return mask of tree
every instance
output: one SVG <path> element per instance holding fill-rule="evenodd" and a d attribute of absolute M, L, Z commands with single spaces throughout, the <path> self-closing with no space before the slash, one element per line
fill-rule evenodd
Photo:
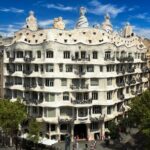
<path fill-rule="evenodd" d="M 10 145 L 12 144 L 12 140 L 13 136 L 17 136 L 19 126 L 26 117 L 27 117 L 26 108 L 22 103 L 18 100 L 14 102 L 12 102 L 9 100 L 3 99 L 5 100 L 1 99 L 3 100 L 0 100 L 0 126 L 2 129 L 2 130 L 5 134 L 6 135 L 10 136 Z"/>
<path fill-rule="evenodd" d="M 119 129 L 115 122 L 113 120 L 109 125 L 108 130 L 109 128 L 110 133 L 110 137 L 113 139 L 118 139 L 119 137 Z"/>
<path fill-rule="evenodd" d="M 145 135 L 146 138 L 148 143 L 150 143 L 150 91 L 146 91 L 140 96 L 138 96 L 133 99 L 131 105 L 131 110 L 128 115 L 129 119 L 133 121 L 134 123 L 138 125 L 139 128 L 141 133 Z"/>
<path fill-rule="evenodd" d="M 29 131 L 28 139 L 35 143 L 38 143 L 39 139 L 39 135 L 41 127 L 41 124 L 38 122 L 37 122 L 35 118 L 32 118 L 29 122 L 29 129 L 28 127 Z"/>

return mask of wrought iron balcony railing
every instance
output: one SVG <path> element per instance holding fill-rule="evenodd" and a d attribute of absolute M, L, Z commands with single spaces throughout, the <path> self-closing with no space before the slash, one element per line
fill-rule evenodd
<path fill-rule="evenodd" d="M 74 56 L 71 57 L 73 61 L 90 61 L 90 55 L 89 55 L 84 58 L 77 58 Z"/>
<path fill-rule="evenodd" d="M 73 89 L 88 89 L 89 87 L 89 85 L 88 84 L 80 85 L 72 85 L 74 84 L 70 85 L 70 88 Z"/>
<path fill-rule="evenodd" d="M 115 61 L 115 57 L 105 57 L 104 60 L 107 61 Z"/>
<path fill-rule="evenodd" d="M 85 99 L 83 100 L 71 100 L 71 103 L 76 104 L 91 104 L 92 103 L 92 99 Z"/>
<path fill-rule="evenodd" d="M 35 57 L 31 57 L 25 56 L 24 59 L 24 61 L 29 63 L 30 62 L 35 60 Z"/>

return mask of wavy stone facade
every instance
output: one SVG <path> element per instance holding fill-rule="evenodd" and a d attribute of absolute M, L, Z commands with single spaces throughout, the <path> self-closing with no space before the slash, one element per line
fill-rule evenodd
<path fill-rule="evenodd" d="M 82 26 L 72 30 L 48 29 L 37 29 L 36 31 L 32 30 L 36 24 L 36 18 L 34 23 L 33 21 L 33 11 L 32 14 L 32 25 L 30 21 L 30 15 L 28 18 L 28 26 L 25 28 L 15 33 L 12 43 L 6 46 L 4 54 L 4 79 L 5 97 L 15 101 L 17 97 L 20 97 L 27 106 L 29 115 L 36 117 L 38 121 L 43 122 L 43 135 L 47 136 L 52 139 L 64 140 L 65 133 L 70 133 L 72 138 L 75 136 L 81 139 L 94 139 L 102 138 L 111 120 L 118 121 L 121 116 L 130 108 L 128 105 L 130 99 L 140 94 L 147 89 L 148 85 L 146 59 L 145 55 L 146 49 L 141 39 L 132 33 L 132 27 L 128 24 L 126 25 L 122 34 L 113 31 L 110 25 L 110 17 L 106 16 L 102 28 L 93 28 Z M 62 22 L 56 22 L 60 24 L 57 27 L 61 26 Z M 79 13 L 83 15 L 85 12 Z"/>

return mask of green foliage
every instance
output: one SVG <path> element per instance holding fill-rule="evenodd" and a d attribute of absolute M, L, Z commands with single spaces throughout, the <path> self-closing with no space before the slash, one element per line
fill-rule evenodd
<path fill-rule="evenodd" d="M 36 121 L 37 120 L 33 118 L 33 119 L 30 120 L 29 125 L 29 129 L 28 127 L 29 131 L 29 135 L 28 136 L 29 140 L 33 141 L 34 143 L 38 143 L 39 139 L 39 133 L 41 128 L 41 124 Z"/>
<path fill-rule="evenodd" d="M 3 130 L 5 132 L 10 135 L 11 135 L 18 130 L 19 124 L 21 124 L 23 120 L 27 117 L 26 110 L 25 106 L 22 104 L 21 104 L 19 100 L 15 101 L 16 102 L 12 102 L 9 100 L 0 100 L 0 126 Z"/>
<path fill-rule="evenodd" d="M 108 130 L 109 128 L 110 133 L 110 137 L 113 139 L 118 139 L 119 137 L 119 131 L 118 127 L 115 122 L 112 121 L 109 125 Z"/>
<path fill-rule="evenodd" d="M 138 125 L 141 132 L 146 136 L 150 143 L 150 91 L 145 91 L 142 95 L 137 97 L 132 100 L 131 109 L 131 111 L 129 113 L 129 119 L 131 120 Z"/>

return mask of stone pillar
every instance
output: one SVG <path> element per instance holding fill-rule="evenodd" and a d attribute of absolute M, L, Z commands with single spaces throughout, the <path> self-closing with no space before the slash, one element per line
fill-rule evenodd
<path fill-rule="evenodd" d="M 90 124 L 85 125 L 87 126 L 87 139 L 90 140 L 91 139 L 90 128 Z"/>
<path fill-rule="evenodd" d="M 105 128 L 104 121 L 102 121 L 101 124 L 101 140 L 104 140 L 105 136 Z"/>
<path fill-rule="evenodd" d="M 72 121 L 70 125 L 71 125 L 71 140 L 73 143 L 74 139 L 74 123 Z"/>
<path fill-rule="evenodd" d="M 60 141 L 60 126 L 61 125 L 57 124 L 57 129 L 58 137 L 58 141 Z"/>

